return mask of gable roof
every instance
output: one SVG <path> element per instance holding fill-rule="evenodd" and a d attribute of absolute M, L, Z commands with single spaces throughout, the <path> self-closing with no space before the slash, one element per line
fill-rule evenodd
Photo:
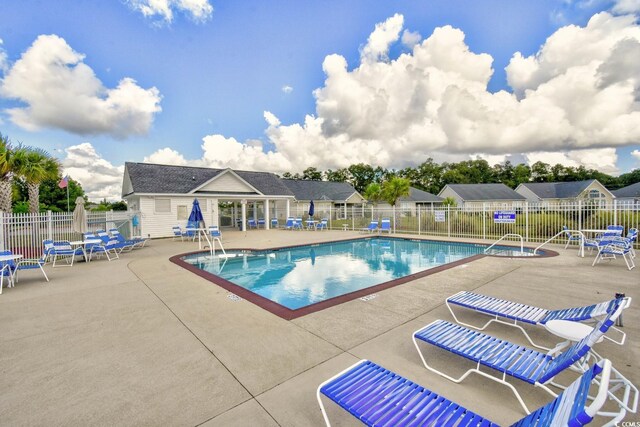
<path fill-rule="evenodd" d="M 352 195 L 357 192 L 353 186 L 346 182 L 319 181 L 313 180 L 282 179 L 283 184 L 292 192 L 297 200 L 314 200 L 318 201 L 322 200 L 331 201 L 345 201 Z"/>
<path fill-rule="evenodd" d="M 640 198 L 640 182 L 639 182 L 611 192 L 617 198 Z"/>
<path fill-rule="evenodd" d="M 410 187 L 409 196 L 399 198 L 400 202 L 405 201 L 420 202 L 441 203 L 444 199 L 441 197 L 437 196 L 425 191 L 412 187 Z"/>
<path fill-rule="evenodd" d="M 163 194 L 187 194 L 197 189 L 212 179 L 229 169 L 222 169 L 153 164 L 145 163 L 125 162 L 125 168 L 132 183 L 132 193 Z M 293 196 L 291 192 L 275 174 L 264 172 L 243 171 L 236 170 L 232 171 L 260 192 L 255 194 L 282 196 Z"/>
<path fill-rule="evenodd" d="M 449 188 L 460 196 L 463 200 L 468 201 L 501 200 L 526 200 L 526 198 L 504 184 L 500 183 L 493 183 L 489 184 L 448 184 L 444 187 Z M 444 188 L 440 193 L 441 195 Z"/>
<path fill-rule="evenodd" d="M 567 182 L 535 183 L 523 183 L 522 186 L 525 187 L 531 191 L 537 196 L 542 199 L 555 199 L 576 198 L 587 188 L 597 180 L 594 179 L 590 180 Z"/>

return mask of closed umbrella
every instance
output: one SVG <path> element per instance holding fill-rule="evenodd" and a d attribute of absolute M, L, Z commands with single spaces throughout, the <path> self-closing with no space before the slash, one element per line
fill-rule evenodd
<path fill-rule="evenodd" d="M 84 207 L 84 199 L 80 196 L 75 201 L 76 205 L 73 214 L 73 219 L 72 223 L 74 231 L 83 234 L 88 231 L 87 219 L 87 215 L 86 211 Z"/>
<path fill-rule="evenodd" d="M 309 212 L 309 216 L 312 217 L 313 217 L 315 208 L 313 200 L 310 201 Z"/>
<path fill-rule="evenodd" d="M 202 212 L 197 199 L 194 199 L 191 213 L 188 219 L 188 225 L 198 228 L 204 228 L 204 224 L 200 227 L 201 222 L 204 223 Z"/>

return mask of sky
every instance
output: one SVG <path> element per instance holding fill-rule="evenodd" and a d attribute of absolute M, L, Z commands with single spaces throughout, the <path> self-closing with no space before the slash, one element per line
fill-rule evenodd
<path fill-rule="evenodd" d="M 42 148 L 61 160 L 64 174 L 80 182 L 91 200 L 120 200 L 124 162 L 147 162 L 276 172 L 300 172 L 306 168 L 335 169 L 362 162 L 388 168 L 416 166 L 430 158 L 440 163 L 482 158 L 493 164 L 503 162 L 581 165 L 617 176 L 640 166 L 640 0 L 476 0 L 243 1 L 202 0 L 1 0 L 0 11 L 0 132 L 16 143 Z"/>

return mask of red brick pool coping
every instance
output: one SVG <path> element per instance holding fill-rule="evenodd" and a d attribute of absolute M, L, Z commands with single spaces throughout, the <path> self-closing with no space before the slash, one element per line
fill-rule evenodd
<path fill-rule="evenodd" d="M 198 268 L 182 260 L 185 255 L 208 253 L 208 251 L 195 251 L 177 255 L 170 257 L 170 261 L 240 297 L 286 320 L 292 320 L 349 301 L 366 296 L 421 278 L 468 263 L 486 257 L 497 257 L 508 258 L 503 256 L 479 254 L 389 281 L 322 301 L 294 310 L 290 309 L 248 290 L 221 277 Z M 289 249 L 306 246 L 311 244 L 302 244 L 262 249 L 245 248 L 235 248 L 229 250 L 238 251 L 265 251 Z M 369 239 L 378 237 L 365 236 L 365 237 L 315 243 L 313 245 L 327 244 L 354 240 Z M 560 253 L 545 249 L 541 254 L 534 258 L 555 257 Z M 391 237 L 400 240 L 417 240 L 434 241 L 448 243 L 466 243 L 427 239 L 423 239 L 396 237 Z M 505 245 L 499 245 L 503 247 L 513 247 L 519 249 L 519 246 Z M 508 257 L 511 258 L 530 258 L 528 257 Z M 475 245 L 486 246 L 481 244 L 473 243 Z"/>

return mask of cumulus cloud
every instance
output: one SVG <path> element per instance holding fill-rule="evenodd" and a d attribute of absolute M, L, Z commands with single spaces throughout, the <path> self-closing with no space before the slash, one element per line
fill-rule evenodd
<path fill-rule="evenodd" d="M 199 22 L 203 22 L 209 19 L 213 12 L 213 8 L 208 0 L 127 0 L 131 8 L 142 13 L 145 17 L 152 18 L 159 18 L 160 22 L 171 23 L 174 17 L 174 10 L 188 15 L 194 21 Z"/>
<path fill-rule="evenodd" d="M 103 158 L 89 142 L 65 148 L 66 156 L 62 161 L 63 174 L 68 175 L 73 179 L 79 182 L 90 200 L 97 201 L 104 199 L 111 200 L 121 200 L 122 181 L 124 170 L 124 166 L 116 166 Z"/>
<path fill-rule="evenodd" d="M 514 91 L 489 92 L 488 85 L 493 73 L 493 59 L 489 54 L 472 52 L 466 43 L 464 31 L 448 26 L 436 28 L 431 35 L 414 46 L 413 50 L 394 59 L 388 57 L 392 44 L 400 42 L 404 21 L 402 15 L 396 15 L 377 25 L 361 50 L 360 63 L 350 67 L 343 55 L 329 54 L 322 63 L 326 78 L 323 86 L 315 90 L 316 114 L 306 116 L 302 123 L 284 124 L 271 112 L 265 112 L 270 151 L 266 153 L 260 142 L 243 142 L 221 135 L 209 135 L 204 138 L 202 163 L 276 171 L 300 171 L 311 165 L 320 169 L 345 167 L 360 162 L 387 167 L 401 167 L 418 164 L 430 157 L 442 160 L 469 158 L 471 152 L 493 161 L 510 156 L 570 165 L 583 165 L 612 173 L 616 172 L 616 147 L 636 144 L 640 139 L 640 74 L 640 28 L 634 17 L 601 13 L 593 16 L 585 27 L 567 26 L 551 35 L 536 54 L 527 57 L 515 52 L 506 70 L 508 81 Z"/>
<path fill-rule="evenodd" d="M 0 39 L 0 72 L 6 72 L 8 68 L 9 64 L 8 63 L 8 59 L 7 54 L 3 47 L 3 41 L 4 40 Z"/>
<path fill-rule="evenodd" d="M 286 94 L 288 94 L 292 92 L 294 88 L 288 85 L 284 85 L 281 90 Z"/>
<path fill-rule="evenodd" d="M 525 156 L 527 163 L 530 165 L 539 161 L 552 165 L 561 164 L 565 166 L 578 167 L 581 165 L 589 169 L 596 169 L 603 173 L 616 175 L 620 173 L 616 165 L 618 157 L 615 148 L 605 148 L 603 149 L 593 149 L 577 150 L 562 152 L 539 152 L 527 153 Z"/>
<path fill-rule="evenodd" d="M 158 150 L 150 155 L 143 158 L 143 162 L 150 163 L 160 164 L 177 165 L 187 165 L 188 163 L 184 156 L 175 150 L 167 147 Z"/>
<path fill-rule="evenodd" d="M 631 14 L 640 12 L 640 0 L 616 0 L 612 9 L 613 12 L 619 14 Z"/>
<path fill-rule="evenodd" d="M 405 29 L 402 34 L 401 40 L 403 45 L 408 46 L 406 47 L 412 48 L 421 41 L 422 37 L 421 36 L 418 32 L 413 32 L 406 29 Z"/>
<path fill-rule="evenodd" d="M 635 157 L 636 161 L 640 163 L 640 150 L 634 150 L 630 152 L 633 157 Z"/>
<path fill-rule="evenodd" d="M 5 110 L 12 122 L 25 129 L 33 131 L 43 128 L 55 128 L 82 135 L 93 134 L 107 134 L 118 138 L 146 134 L 151 126 L 155 114 L 161 111 L 160 104 L 161 97 L 157 88 L 143 89 L 132 78 L 124 77 L 115 88 L 106 88 L 88 65 L 83 62 L 85 56 L 73 50 L 64 39 L 56 35 L 41 35 L 34 42 L 9 69 L 0 83 L 0 96 L 21 101 L 28 106 L 12 108 Z"/>

